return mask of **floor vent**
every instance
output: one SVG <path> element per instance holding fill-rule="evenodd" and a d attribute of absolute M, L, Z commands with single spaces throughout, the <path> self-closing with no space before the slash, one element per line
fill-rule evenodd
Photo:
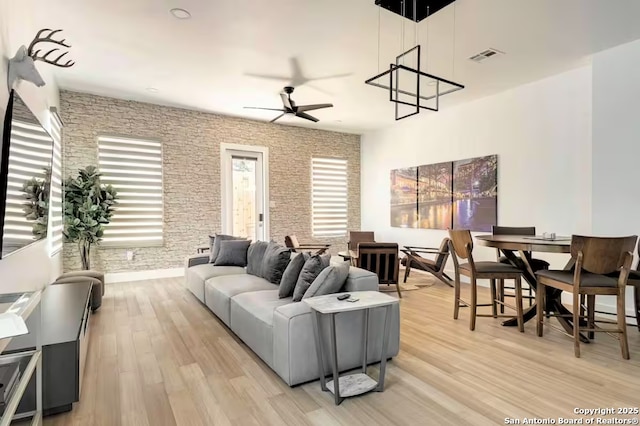
<path fill-rule="evenodd" d="M 483 51 L 477 54 L 470 57 L 469 59 L 475 62 L 480 63 L 490 58 L 500 55 L 504 55 L 504 52 L 502 52 L 496 49 L 490 48 L 488 49 Z"/>

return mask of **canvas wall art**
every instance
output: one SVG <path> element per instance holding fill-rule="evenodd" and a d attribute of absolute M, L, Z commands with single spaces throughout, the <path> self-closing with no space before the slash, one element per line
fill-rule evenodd
<path fill-rule="evenodd" d="M 453 163 L 453 229 L 469 229 L 473 231 L 491 231 L 493 225 L 497 225 L 497 155 L 489 156 L 457 161 Z"/>
<path fill-rule="evenodd" d="M 473 231 L 491 231 L 493 225 L 497 225 L 497 156 L 493 155 L 450 162 L 432 164 L 393 170 L 391 172 L 391 226 L 396 227 L 434 229 L 469 229 Z"/>
<path fill-rule="evenodd" d="M 406 168 L 391 170 L 390 192 L 391 208 L 390 215 L 392 227 L 412 228 L 416 228 L 418 224 L 417 201 L 417 167 Z"/>
<path fill-rule="evenodd" d="M 418 227 L 426 229 L 450 229 L 452 226 L 452 186 L 453 166 L 452 162 L 418 166 Z"/>

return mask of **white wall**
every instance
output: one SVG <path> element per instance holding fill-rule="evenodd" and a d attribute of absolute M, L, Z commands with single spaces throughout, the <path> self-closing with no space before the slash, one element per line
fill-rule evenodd
<path fill-rule="evenodd" d="M 390 209 L 389 172 L 393 169 L 494 154 L 498 154 L 498 224 L 508 226 L 536 226 L 539 232 L 555 232 L 559 235 L 584 232 L 589 234 L 591 227 L 591 67 L 584 67 L 453 108 L 437 112 L 422 112 L 419 116 L 401 121 L 388 129 L 363 136 L 361 150 L 362 229 L 376 231 L 376 240 L 437 247 L 447 231 L 392 228 L 390 224 Z M 477 259 L 495 260 L 495 250 L 478 246 L 473 252 Z M 563 267 L 567 256 L 547 255 L 553 267 Z"/>
<path fill-rule="evenodd" d="M 637 78 L 637 71 L 640 66 L 640 40 L 598 53 L 593 59 L 593 155 L 592 170 L 593 176 L 592 199 L 593 233 L 597 235 L 640 235 L 640 198 L 638 198 L 638 174 L 640 155 L 640 83 Z M 633 310 L 632 288 L 627 288 L 627 311 Z M 609 298 L 606 303 L 613 305 L 615 299 Z"/>
<path fill-rule="evenodd" d="M 640 81 L 638 81 L 638 70 L 640 66 L 640 40 L 598 53 L 593 59 L 593 227 L 594 233 L 604 235 L 627 235 L 640 233 L 640 201 L 638 187 L 638 172 L 640 156 Z"/>
<path fill-rule="evenodd" d="M 61 254 L 49 257 L 49 240 L 43 240 L 10 255 L 0 261 L 0 293 L 15 292 L 41 288 L 61 273 Z M 7 76 L 8 58 L 13 56 L 20 45 L 28 44 L 40 27 L 35 0 L 0 0 L 0 87 L 0 135 L 3 125 L 5 112 L 9 96 L 7 85 Z M 22 83 L 17 87 L 17 91 L 47 129 L 49 125 L 49 107 L 59 105 L 57 86 L 51 77 L 50 72 L 45 64 L 39 64 L 38 67 L 47 84 L 44 88 L 38 88 L 29 83 Z"/>

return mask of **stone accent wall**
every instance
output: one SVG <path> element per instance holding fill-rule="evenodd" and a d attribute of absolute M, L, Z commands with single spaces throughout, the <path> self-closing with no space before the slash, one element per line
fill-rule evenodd
<path fill-rule="evenodd" d="M 147 138 L 163 141 L 164 199 L 164 247 L 134 248 L 135 257 L 133 261 L 126 260 L 126 249 L 96 248 L 92 249 L 92 267 L 107 272 L 118 272 L 174 268 L 183 266 L 185 257 L 194 254 L 197 246 L 208 243 L 208 235 L 221 231 L 221 196 L 220 143 L 228 143 L 265 146 L 269 148 L 269 195 L 274 207 L 270 209 L 270 233 L 273 240 L 283 243 L 285 235 L 293 233 L 303 242 L 310 241 L 332 243 L 332 253 L 346 249 L 346 237 L 313 241 L 311 233 L 311 157 L 338 157 L 347 159 L 349 168 L 349 229 L 360 229 L 360 136 L 326 131 L 273 124 L 207 113 L 65 91 L 61 91 L 61 116 L 64 122 L 63 155 L 65 177 L 88 165 L 97 165 L 97 135 L 102 134 Z M 64 244 L 64 270 L 72 270 L 81 268 L 76 244 Z"/>

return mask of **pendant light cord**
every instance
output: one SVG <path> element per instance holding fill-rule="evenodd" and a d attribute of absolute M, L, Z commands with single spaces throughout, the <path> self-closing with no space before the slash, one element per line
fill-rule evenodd
<path fill-rule="evenodd" d="M 377 39 L 378 47 L 377 53 L 378 55 L 377 59 L 378 71 L 378 75 L 380 72 L 380 60 L 381 30 L 381 3 L 378 3 L 378 41 Z"/>
<path fill-rule="evenodd" d="M 453 19 L 453 48 L 452 69 L 452 78 L 455 82 L 455 73 L 456 51 L 456 4 L 454 0 Z"/>

